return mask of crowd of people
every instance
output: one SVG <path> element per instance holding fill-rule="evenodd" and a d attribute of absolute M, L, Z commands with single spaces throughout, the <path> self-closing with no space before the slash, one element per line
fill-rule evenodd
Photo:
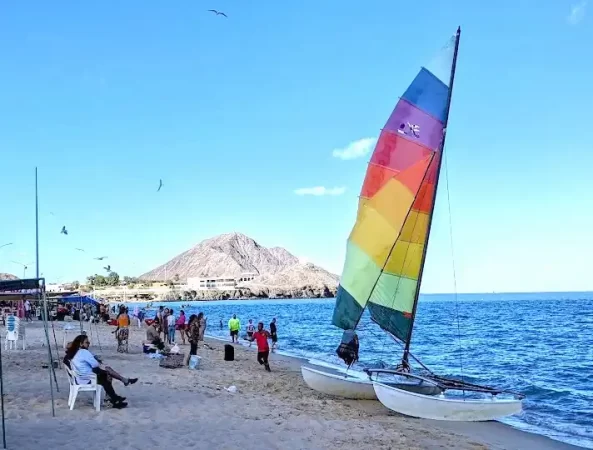
<path fill-rule="evenodd" d="M 154 352 L 168 354 L 173 346 L 190 344 L 189 354 L 185 363 L 188 364 L 192 355 L 197 355 L 200 342 L 204 342 L 204 337 L 207 327 L 207 319 L 203 312 L 192 314 L 187 318 L 184 309 L 177 311 L 173 308 L 159 307 L 153 319 L 145 319 L 145 312 L 136 308 L 131 319 L 128 307 L 121 305 L 117 309 L 115 336 L 118 343 L 117 348 L 118 352 L 127 352 L 129 329 L 132 323 L 132 318 L 136 319 L 139 327 L 145 322 L 147 326 L 145 345 L 150 346 Z M 119 379 L 125 386 L 136 383 L 137 378 L 126 378 L 102 362 L 100 358 L 89 351 L 90 341 L 86 333 L 78 336 L 68 345 L 64 362 L 74 373 L 79 383 L 89 383 L 92 376 L 96 377 L 97 383 L 104 388 L 109 400 L 115 408 L 127 407 L 126 399 L 115 392 L 112 381 Z M 270 373 L 269 355 L 277 346 L 277 320 L 273 318 L 267 331 L 262 321 L 255 326 L 252 319 L 248 320 L 244 337 L 248 341 L 250 348 L 254 341 L 257 347 L 257 361 Z M 238 343 L 242 327 L 238 316 L 234 313 L 227 323 L 232 343 Z M 101 304 L 97 311 L 101 320 L 107 320 L 108 307 Z M 222 319 L 219 327 L 224 328 Z M 115 307 L 110 310 L 115 313 Z M 268 341 L 272 342 L 271 348 Z"/>

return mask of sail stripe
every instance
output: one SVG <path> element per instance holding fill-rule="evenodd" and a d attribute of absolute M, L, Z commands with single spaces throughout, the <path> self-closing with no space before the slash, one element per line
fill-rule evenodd
<path fill-rule="evenodd" d="M 400 99 L 397 106 L 389 118 L 384 128 L 384 130 L 399 134 L 412 141 L 417 142 L 431 150 L 437 150 L 440 144 L 442 137 L 443 123 L 404 99 Z"/>
<path fill-rule="evenodd" d="M 372 285 L 357 282 L 362 279 L 368 279 L 377 280 L 381 272 L 381 268 L 372 258 L 353 242 L 349 241 L 347 247 L 347 254 L 349 262 L 342 275 L 340 285 L 349 292 L 349 293 L 362 307 L 366 301 L 370 296 L 372 289 Z"/>
<path fill-rule="evenodd" d="M 446 84 L 426 69 L 422 68 L 414 80 L 401 98 L 405 100 L 421 110 L 437 119 L 444 124 L 449 90 Z"/>
<path fill-rule="evenodd" d="M 396 133 L 383 129 L 380 136 L 370 162 L 376 165 L 382 166 L 398 172 L 405 170 L 420 160 L 430 156 L 433 151 L 419 144 L 409 140 Z"/>

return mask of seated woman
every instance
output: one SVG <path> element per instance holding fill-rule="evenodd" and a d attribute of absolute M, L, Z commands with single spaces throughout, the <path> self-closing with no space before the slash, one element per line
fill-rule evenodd
<path fill-rule="evenodd" d="M 97 378 L 97 383 L 103 387 L 111 402 L 115 408 L 123 408 L 127 406 L 125 398 L 117 395 L 112 385 L 112 379 L 116 379 L 122 382 L 126 386 L 137 382 L 138 378 L 126 378 L 122 376 L 110 367 L 104 365 L 99 361 L 95 357 L 88 349 L 90 345 L 90 342 L 87 335 L 78 335 L 68 348 L 65 356 L 64 361 L 76 374 L 76 381 L 80 384 L 86 384 L 90 383 L 90 376 L 93 372 Z"/>
<path fill-rule="evenodd" d="M 158 328 L 157 330 L 158 322 L 158 317 L 154 322 L 149 325 L 146 330 L 146 343 L 155 346 L 158 350 L 162 350 L 166 347 L 163 342 L 160 338 Z"/>

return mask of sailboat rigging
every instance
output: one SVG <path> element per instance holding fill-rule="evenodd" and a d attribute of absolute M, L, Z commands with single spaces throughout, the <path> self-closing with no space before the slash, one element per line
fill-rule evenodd
<path fill-rule="evenodd" d="M 422 68 L 399 100 L 380 135 L 369 164 L 361 192 L 356 222 L 348 240 L 345 264 L 337 294 L 332 323 L 348 332 L 355 330 L 365 310 L 370 313 L 371 321 L 404 346 L 400 365 L 395 369 L 364 369 L 369 378 L 363 379 L 350 372 L 337 369 L 303 366 L 302 371 L 306 383 L 312 388 L 323 392 L 348 398 L 377 398 L 388 408 L 410 416 L 443 420 L 489 420 L 521 411 L 522 395 L 436 375 L 410 353 L 410 348 L 433 217 L 447 131 L 461 32 L 459 27 L 447 48 L 447 70 L 444 74 L 434 68 Z M 449 390 L 491 395 L 491 399 L 475 398 L 444 398 Z M 412 367 L 412 359 L 420 366 L 422 372 L 416 373 Z M 505 393 L 514 397 L 501 399 L 495 396 Z M 399 381 L 378 380 L 387 375 Z"/>

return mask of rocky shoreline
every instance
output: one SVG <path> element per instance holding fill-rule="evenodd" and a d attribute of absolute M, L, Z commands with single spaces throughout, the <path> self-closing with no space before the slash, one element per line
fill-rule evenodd
<path fill-rule="evenodd" d="M 322 298 L 332 298 L 336 296 L 337 291 L 337 287 L 329 287 L 325 285 L 323 286 L 281 287 L 255 286 L 245 287 L 229 290 L 173 290 L 166 292 L 156 292 L 148 294 L 144 293 L 139 295 L 133 293 L 135 291 L 128 291 L 126 296 L 123 292 L 113 293 L 103 293 L 99 291 L 96 292 L 97 297 L 110 301 L 114 300 L 119 301 L 138 302 L 153 301 L 165 302 L 186 301 L 211 301 L 234 300 L 277 299 L 299 299 Z"/>
<path fill-rule="evenodd" d="M 216 290 L 185 291 L 182 296 L 182 300 L 197 300 L 210 301 L 235 299 L 239 300 L 260 299 L 270 299 L 327 298 L 334 298 L 337 292 L 337 287 L 331 288 L 327 286 L 309 286 L 286 288 L 263 286 L 252 286 L 250 287 L 224 291 Z"/>

